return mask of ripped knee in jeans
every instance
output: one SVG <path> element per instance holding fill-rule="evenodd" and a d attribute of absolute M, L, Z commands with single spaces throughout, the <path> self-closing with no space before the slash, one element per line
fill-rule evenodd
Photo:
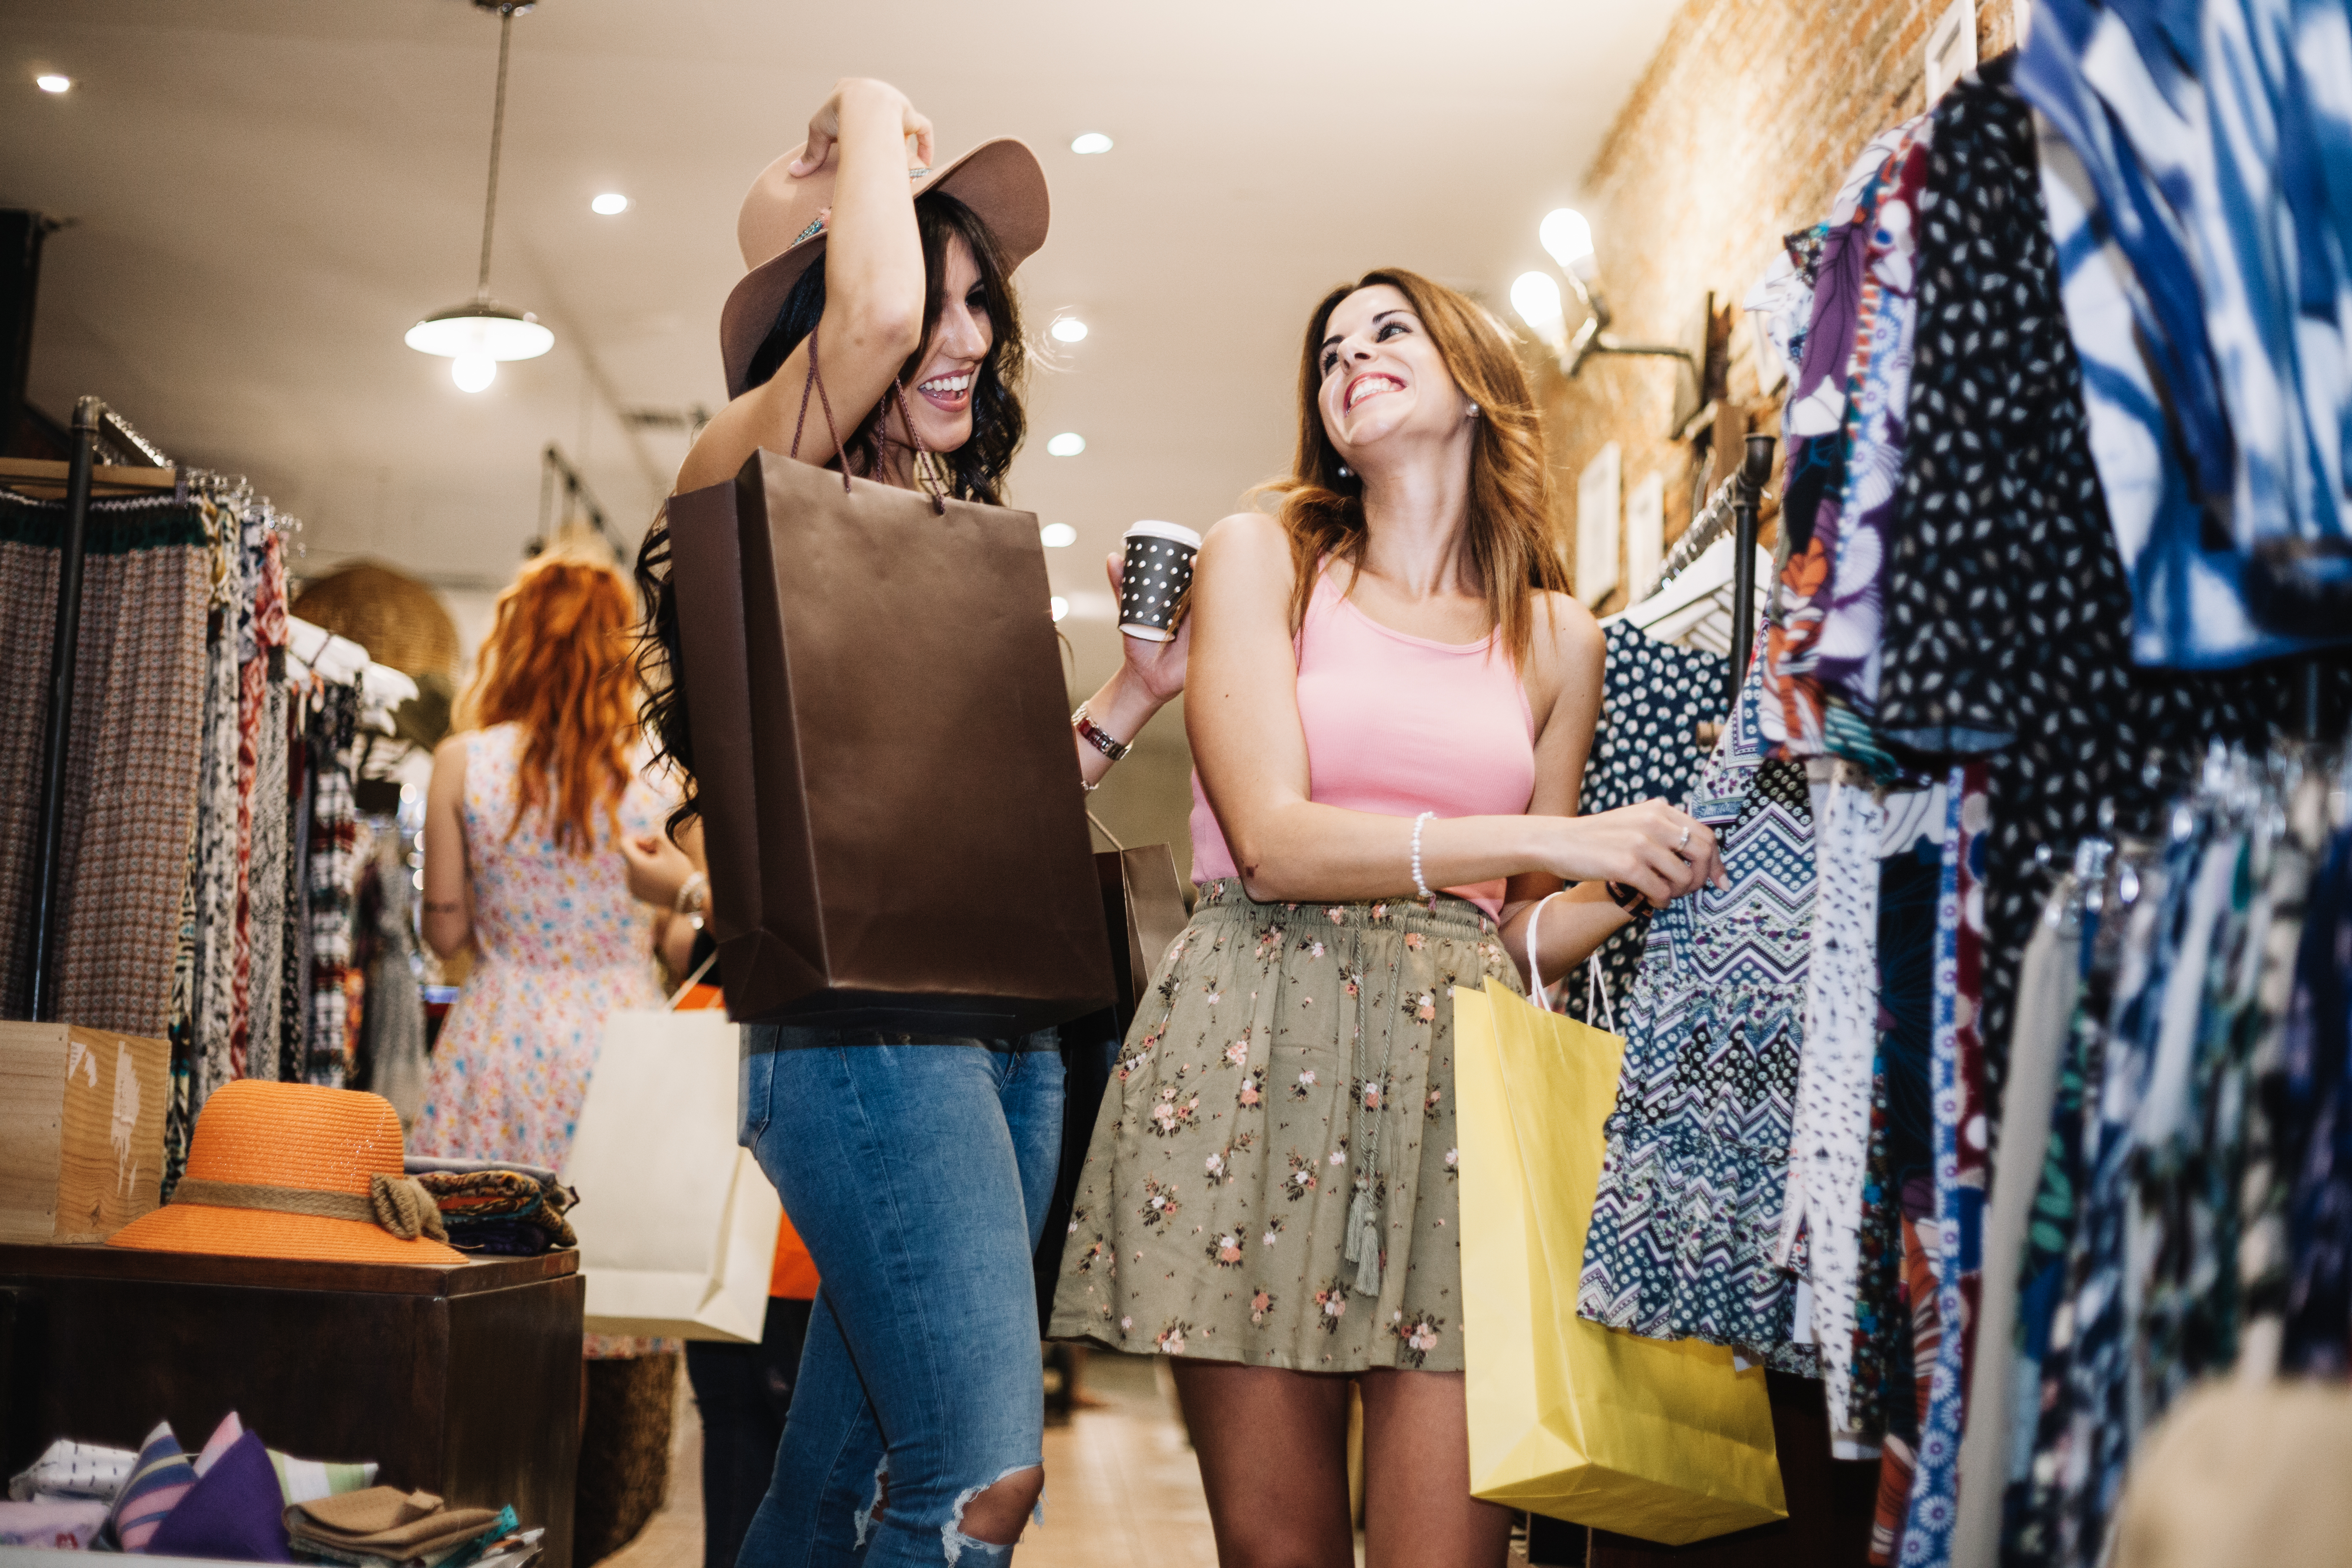
<path fill-rule="evenodd" d="M 888 1459 L 887 1453 L 877 1464 L 875 1473 L 875 1489 L 872 1502 L 854 1514 L 855 1543 L 857 1548 L 864 1548 L 873 1529 L 880 1523 L 887 1503 Z"/>
<path fill-rule="evenodd" d="M 1026 1521 L 1042 1516 L 1044 1479 L 1043 1467 L 1034 1464 L 1009 1468 L 986 1486 L 971 1487 L 960 1492 L 941 1532 L 945 1563 L 951 1568 L 958 1568 L 967 1552 L 972 1552 L 980 1563 L 1008 1563 Z"/>

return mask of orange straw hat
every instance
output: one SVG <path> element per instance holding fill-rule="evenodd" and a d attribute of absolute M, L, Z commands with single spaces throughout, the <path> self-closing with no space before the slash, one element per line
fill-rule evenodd
<path fill-rule="evenodd" d="M 441 1218 L 429 1195 L 404 1173 L 404 1141 L 396 1111 L 379 1095 L 290 1083 L 240 1079 L 223 1086 L 207 1099 L 195 1123 L 186 1170 L 169 1204 L 131 1223 L 110 1237 L 113 1246 L 165 1251 L 293 1259 L 437 1266 L 466 1262 L 465 1255 L 444 1244 Z"/>
<path fill-rule="evenodd" d="M 720 342 L 730 399 L 746 392 L 749 367 L 798 279 L 824 253 L 840 159 L 836 154 L 806 177 L 790 173 L 806 142 L 770 163 L 754 183 L 739 213 L 739 243 L 748 272 L 730 293 L 722 311 Z M 1018 139 L 997 137 L 933 169 L 909 163 L 908 175 L 915 196 L 937 187 L 965 204 L 985 224 L 998 245 L 1009 273 L 1045 244 L 1051 208 L 1045 176 L 1034 153 Z"/>

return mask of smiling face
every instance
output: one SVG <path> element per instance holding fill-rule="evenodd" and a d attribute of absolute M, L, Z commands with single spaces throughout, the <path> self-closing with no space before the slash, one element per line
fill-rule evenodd
<path fill-rule="evenodd" d="M 985 282 L 969 245 L 959 236 L 950 237 L 946 248 L 940 309 L 908 386 L 908 405 L 922 446 L 935 452 L 953 452 L 971 438 L 973 394 L 982 366 L 995 342 Z"/>
<path fill-rule="evenodd" d="M 1442 353 L 1402 290 L 1382 282 L 1350 292 L 1330 312 L 1318 353 L 1319 381 L 1317 401 L 1327 435 L 1351 467 L 1387 445 L 1416 445 L 1415 437 L 1449 440 L 1462 436 L 1471 405 L 1454 381 Z"/>

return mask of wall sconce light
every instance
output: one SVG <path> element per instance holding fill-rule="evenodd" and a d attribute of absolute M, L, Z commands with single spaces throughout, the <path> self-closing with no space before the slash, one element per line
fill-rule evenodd
<path fill-rule="evenodd" d="M 1682 360 L 1689 368 L 1695 384 L 1703 376 L 1703 367 L 1688 348 L 1622 343 L 1607 332 L 1612 318 L 1597 288 L 1597 268 L 1590 224 L 1575 210 L 1561 207 L 1546 216 L 1539 228 L 1539 241 L 1558 265 L 1589 314 L 1572 340 L 1566 338 L 1562 296 L 1549 275 L 1531 270 L 1516 280 L 1511 290 L 1512 306 L 1536 333 L 1557 353 L 1562 375 L 1575 378 L 1587 358 L 1597 355 L 1663 356 Z"/>

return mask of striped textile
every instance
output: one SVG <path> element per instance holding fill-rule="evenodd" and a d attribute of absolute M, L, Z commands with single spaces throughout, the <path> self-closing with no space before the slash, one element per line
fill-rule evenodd
<path fill-rule="evenodd" d="M 197 1479 L 196 1472 L 168 1422 L 158 1423 L 142 1445 L 138 1460 L 109 1518 L 108 1534 L 125 1552 L 143 1552 L 163 1521 L 185 1496 Z"/>

